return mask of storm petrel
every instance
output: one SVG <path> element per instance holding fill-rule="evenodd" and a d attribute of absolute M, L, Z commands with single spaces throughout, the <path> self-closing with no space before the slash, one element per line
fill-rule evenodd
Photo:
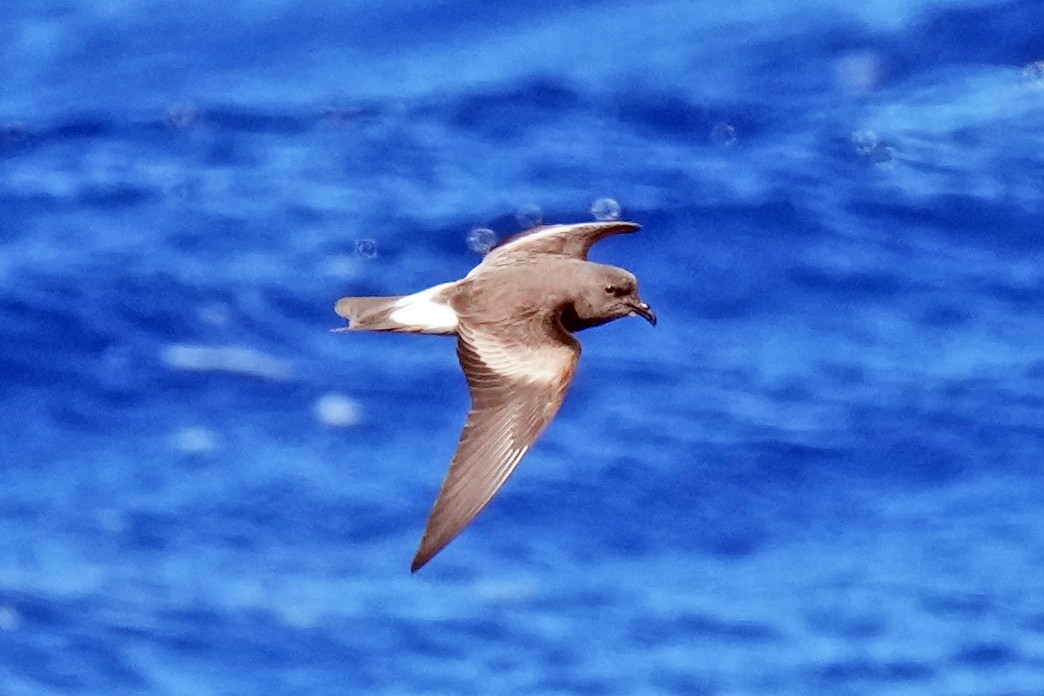
<path fill-rule="evenodd" d="M 349 321 L 349 326 L 337 331 L 385 331 L 456 336 L 458 357 L 468 385 L 472 404 L 456 451 L 429 518 L 411 569 L 414 573 L 454 539 L 493 498 L 558 411 L 573 377 L 582 348 L 572 333 L 635 314 L 656 325 L 656 315 L 639 296 L 636 277 L 624 269 L 587 261 L 590 246 L 606 236 L 638 231 L 638 224 L 615 221 L 535 227 L 495 246 L 465 278 L 404 296 L 342 298 L 336 303 L 335 312 Z"/>

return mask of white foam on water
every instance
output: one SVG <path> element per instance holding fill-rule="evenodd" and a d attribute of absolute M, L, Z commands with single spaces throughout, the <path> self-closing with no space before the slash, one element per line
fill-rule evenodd
<path fill-rule="evenodd" d="M 175 437 L 175 445 L 182 453 L 196 455 L 207 454 L 217 449 L 218 445 L 218 438 L 215 432 L 205 427 L 196 426 L 185 428 L 178 432 Z"/>
<path fill-rule="evenodd" d="M 161 357 L 168 367 L 175 370 L 202 372 L 225 372 L 278 381 L 289 381 L 293 376 L 291 364 L 252 348 L 211 346 L 196 344 L 177 343 L 167 346 L 163 351 Z"/>
<path fill-rule="evenodd" d="M 344 394 L 334 393 L 326 393 L 315 402 L 314 410 L 316 416 L 320 422 L 329 427 L 345 428 L 353 426 L 359 423 L 362 417 L 362 409 L 357 402 Z"/>

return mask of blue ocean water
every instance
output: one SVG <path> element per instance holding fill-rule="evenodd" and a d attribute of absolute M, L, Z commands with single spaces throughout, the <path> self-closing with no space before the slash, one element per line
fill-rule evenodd
<path fill-rule="evenodd" d="M 714 2 L 435 3 L 383 0 L 252 3 L 8 0 L 0 35 L 0 696 L 59 694 L 874 694 L 1018 696 L 1044 693 L 1044 8 L 1038 0 Z M 451 339 L 334 333 L 333 301 L 346 294 L 399 294 L 460 277 L 479 261 L 467 235 L 483 227 L 503 238 L 534 222 L 586 221 L 601 198 L 612 198 L 643 231 L 599 244 L 593 258 L 635 271 L 661 325 L 629 319 L 583 333 L 584 357 L 564 410 L 499 497 L 469 530 L 415 577 L 407 570 L 468 407 Z"/>

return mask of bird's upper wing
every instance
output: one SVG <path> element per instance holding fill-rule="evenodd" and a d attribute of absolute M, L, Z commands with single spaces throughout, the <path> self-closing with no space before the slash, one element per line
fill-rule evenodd
<path fill-rule="evenodd" d="M 498 328 L 495 335 L 490 328 L 480 329 L 471 322 L 462 321 L 458 329 L 458 356 L 468 383 L 472 404 L 459 444 L 430 516 L 419 548 L 411 566 L 415 572 L 454 539 L 490 501 L 506 481 L 533 443 L 557 413 L 572 379 L 580 353 L 580 344 L 562 329 L 544 324 Z"/>
<path fill-rule="evenodd" d="M 632 233 L 641 228 L 635 223 L 619 221 L 585 223 L 541 226 L 523 232 L 507 240 L 490 251 L 490 255 L 502 255 L 517 252 L 562 254 L 585 260 L 589 250 L 597 241 L 614 234 Z"/>

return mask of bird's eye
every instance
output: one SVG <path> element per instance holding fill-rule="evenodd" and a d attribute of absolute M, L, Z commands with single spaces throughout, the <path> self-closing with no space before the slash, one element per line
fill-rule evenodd
<path fill-rule="evenodd" d="M 617 294 L 617 287 L 614 285 L 610 284 L 605 287 L 606 294 L 615 295 Z"/>

